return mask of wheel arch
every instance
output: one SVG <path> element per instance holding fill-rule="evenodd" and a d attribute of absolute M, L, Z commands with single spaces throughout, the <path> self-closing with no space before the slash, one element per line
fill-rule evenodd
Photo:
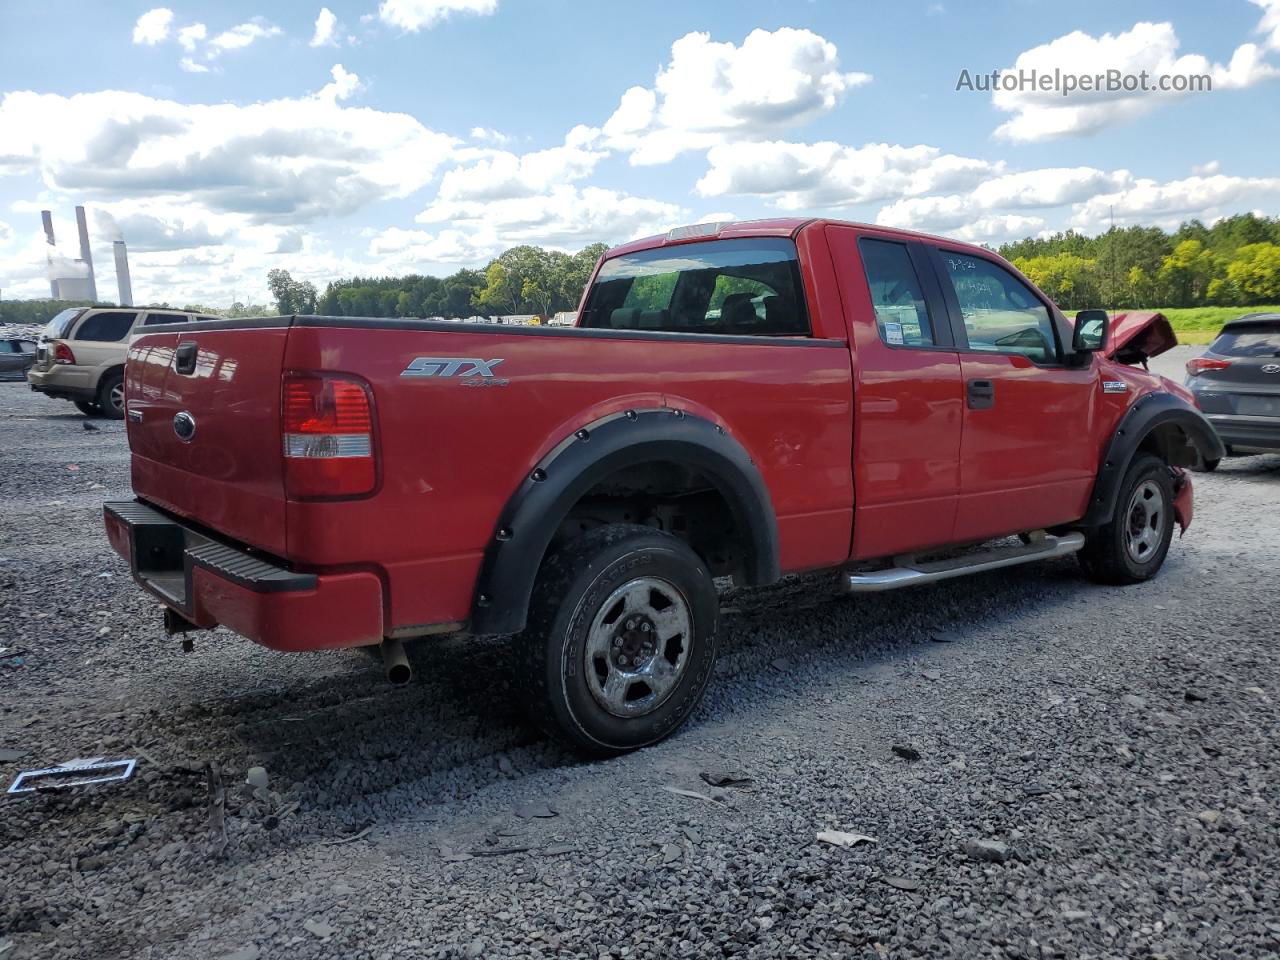
<path fill-rule="evenodd" d="M 1182 398 L 1171 393 L 1157 392 L 1140 397 L 1124 414 L 1109 441 L 1093 488 L 1088 511 L 1080 526 L 1096 527 L 1110 522 L 1114 515 L 1123 480 L 1134 458 L 1141 452 L 1150 452 L 1171 466 L 1192 466 L 1200 459 L 1220 459 L 1224 454 L 1223 445 L 1212 425 L 1202 413 Z"/>
<path fill-rule="evenodd" d="M 545 556 L 563 522 L 578 503 L 601 482 L 622 471 L 651 464 L 678 464 L 704 476 L 722 499 L 744 547 L 743 581 L 755 586 L 779 579 L 777 522 L 767 487 L 746 449 L 719 424 L 681 410 L 664 408 L 621 411 L 582 427 L 555 447 L 530 471 L 504 507 L 485 556 L 472 605 L 472 631 L 478 634 L 516 633 L 524 628 L 535 579 Z"/>

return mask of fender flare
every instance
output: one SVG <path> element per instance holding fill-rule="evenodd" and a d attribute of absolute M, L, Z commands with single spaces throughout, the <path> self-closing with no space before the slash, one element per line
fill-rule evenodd
<path fill-rule="evenodd" d="M 768 488 L 745 448 L 717 424 L 679 409 L 629 410 L 607 416 L 580 429 L 556 446 L 531 470 L 504 508 L 484 559 L 472 607 L 471 631 L 476 634 L 505 634 L 523 631 L 538 570 L 556 531 L 575 503 L 598 482 L 621 469 L 657 460 L 685 464 L 708 476 L 727 502 L 736 527 L 743 532 L 748 555 L 744 575 L 751 586 L 775 582 L 780 576 L 777 523 Z"/>
<path fill-rule="evenodd" d="M 1122 417 L 1108 445 L 1094 485 L 1088 512 L 1079 525 L 1087 527 L 1103 526 L 1113 519 L 1122 482 L 1141 444 L 1156 429 L 1171 423 L 1179 427 L 1189 442 L 1204 459 L 1219 459 L 1226 454 L 1223 445 L 1212 425 L 1199 410 L 1177 395 L 1163 392 L 1154 392 L 1139 398 Z"/>

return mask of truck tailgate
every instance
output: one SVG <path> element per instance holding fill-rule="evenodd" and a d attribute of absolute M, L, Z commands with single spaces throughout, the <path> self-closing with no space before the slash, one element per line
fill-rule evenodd
<path fill-rule="evenodd" d="M 280 557 L 286 553 L 286 519 L 279 412 L 282 363 L 289 330 L 287 325 L 257 326 L 230 321 L 226 327 L 207 322 L 139 337 L 130 346 L 126 388 L 127 426 L 132 453 L 132 483 L 137 496 L 225 535 Z"/>

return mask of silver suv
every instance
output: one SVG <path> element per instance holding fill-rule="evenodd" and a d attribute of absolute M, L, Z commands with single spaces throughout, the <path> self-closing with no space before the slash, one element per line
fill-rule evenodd
<path fill-rule="evenodd" d="M 109 308 L 71 308 L 58 313 L 42 331 L 37 344 L 35 363 L 27 375 L 31 388 L 50 397 L 71 400 L 82 413 L 120 419 L 124 416 L 124 366 L 131 336 L 153 326 L 214 320 L 218 317 L 168 309 Z"/>

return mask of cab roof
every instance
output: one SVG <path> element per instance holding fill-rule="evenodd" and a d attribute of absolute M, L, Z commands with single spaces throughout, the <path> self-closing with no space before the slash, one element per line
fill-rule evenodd
<path fill-rule="evenodd" d="M 617 246 L 604 253 L 607 259 L 640 251 L 702 241 L 748 237 L 792 237 L 805 227 L 832 224 L 853 227 L 903 239 L 946 244 L 951 247 L 971 250 L 990 257 L 992 251 L 973 244 L 915 231 L 853 221 L 824 218 L 789 217 L 742 221 L 715 222 L 678 227 L 666 233 L 635 240 Z"/>

